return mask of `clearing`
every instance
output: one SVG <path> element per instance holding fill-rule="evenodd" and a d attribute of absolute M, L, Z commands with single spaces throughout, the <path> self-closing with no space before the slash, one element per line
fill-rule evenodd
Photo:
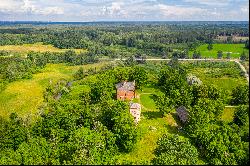
<path fill-rule="evenodd" d="M 84 65 L 74 66 L 68 66 L 65 64 L 47 64 L 45 68 L 40 73 L 34 74 L 32 79 L 22 80 L 13 82 L 8 84 L 6 88 L 0 95 L 0 115 L 6 117 L 12 112 L 15 112 L 22 117 L 27 116 L 33 116 L 37 112 L 39 107 L 43 101 L 43 92 L 51 79 L 54 83 L 55 82 L 61 79 L 72 79 L 73 74 L 81 67 L 85 69 L 96 67 L 97 69 L 107 64 L 107 62 L 100 62 L 102 63 Z"/>
<path fill-rule="evenodd" d="M 52 45 L 45 45 L 42 43 L 34 43 L 36 44 L 31 44 L 15 45 L 8 45 L 0 46 L 0 50 L 3 50 L 13 52 L 23 53 L 25 54 L 31 51 L 38 52 L 64 52 L 70 49 L 61 49 L 57 48 Z M 77 52 L 78 53 L 87 51 L 84 49 L 71 49 L 73 50 Z"/>

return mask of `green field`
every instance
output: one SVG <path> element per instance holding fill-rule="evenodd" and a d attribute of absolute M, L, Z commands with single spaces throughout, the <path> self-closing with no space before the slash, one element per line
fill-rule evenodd
<path fill-rule="evenodd" d="M 233 120 L 234 113 L 236 109 L 236 107 L 225 107 L 224 111 L 222 115 L 221 120 L 228 122 L 232 122 Z"/>
<path fill-rule="evenodd" d="M 247 81 L 245 77 L 244 76 L 232 77 L 227 76 L 217 77 L 218 78 L 211 76 L 210 72 L 211 73 L 212 72 L 216 74 L 220 72 L 221 69 L 219 68 L 202 68 L 198 67 L 190 70 L 189 73 L 190 73 L 198 77 L 203 83 L 203 84 L 210 85 L 214 85 L 221 89 L 231 91 L 236 87 L 239 85 L 243 84 L 247 84 Z"/>
<path fill-rule="evenodd" d="M 0 46 L 0 50 L 3 50 L 13 52 L 23 53 L 27 53 L 31 51 L 38 52 L 64 52 L 70 49 L 60 49 L 55 47 L 51 45 L 45 45 L 42 43 L 34 43 L 36 44 L 31 44 L 15 45 L 8 45 Z M 87 51 L 83 49 L 72 49 L 78 53 Z"/>
<path fill-rule="evenodd" d="M 245 53 L 249 55 L 249 50 L 243 47 L 246 45 L 242 44 L 213 44 L 213 49 L 209 51 L 207 48 L 208 44 L 204 44 L 204 45 L 199 46 L 196 50 L 201 52 L 201 56 L 203 57 L 212 58 L 217 58 L 217 53 L 220 49 L 223 53 L 223 58 L 226 58 L 227 54 L 227 52 L 231 52 L 231 58 L 239 58 L 242 52 L 245 51 Z M 193 51 L 190 51 L 189 54 L 190 57 L 192 57 L 193 53 Z"/>
<path fill-rule="evenodd" d="M 44 89 L 48 84 L 51 79 L 54 83 L 55 82 L 61 79 L 72 79 L 72 75 L 82 66 L 68 66 L 64 64 L 47 64 L 45 68 L 44 68 L 41 73 L 34 74 L 32 79 L 16 81 L 8 84 L 6 89 L 0 94 L 0 115 L 7 117 L 11 112 L 15 112 L 19 114 L 19 115 L 23 117 L 28 116 L 33 116 L 37 111 L 37 110 L 43 101 L 43 93 Z M 82 65 L 83 68 L 86 69 L 93 67 L 99 68 L 108 63 L 106 62 L 96 64 Z"/>

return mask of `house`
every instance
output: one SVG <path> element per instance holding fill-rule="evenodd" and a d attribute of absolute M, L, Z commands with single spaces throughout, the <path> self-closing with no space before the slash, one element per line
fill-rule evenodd
<path fill-rule="evenodd" d="M 188 119 L 188 114 L 187 109 L 183 106 L 181 106 L 177 108 L 176 111 L 178 116 L 182 123 L 185 123 Z"/>
<path fill-rule="evenodd" d="M 137 103 L 134 103 L 130 102 L 130 112 L 134 118 L 135 123 L 137 124 L 140 120 L 141 109 L 141 105 Z"/>
<path fill-rule="evenodd" d="M 117 99 L 122 100 L 133 100 L 131 99 L 135 98 L 135 81 L 131 82 L 129 82 L 123 81 L 123 82 L 116 84 L 117 94 Z"/>

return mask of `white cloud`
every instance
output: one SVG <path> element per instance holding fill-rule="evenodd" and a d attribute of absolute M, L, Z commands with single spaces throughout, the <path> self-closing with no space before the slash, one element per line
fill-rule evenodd
<path fill-rule="evenodd" d="M 172 6 L 160 4 L 158 6 L 160 10 L 163 14 L 165 16 L 175 16 L 188 17 L 199 14 L 203 12 L 206 12 L 206 10 L 204 9 L 192 7 L 186 7 Z"/>
<path fill-rule="evenodd" d="M 68 21 L 79 21 L 102 20 L 233 20 L 244 20 L 248 19 L 249 7 L 248 8 L 249 0 L 180 0 L 176 1 L 144 0 L 0 0 L 0 20 L 7 20 L 10 18 L 24 20 L 21 18 L 36 20 L 34 19 L 41 20 Z"/>
<path fill-rule="evenodd" d="M 40 1 L 30 0 L 1 0 L 0 7 L 0 11 L 11 13 L 9 12 L 18 13 L 27 13 L 41 15 L 59 14 L 63 14 L 64 12 L 63 8 L 55 6 L 44 6 L 40 4 Z"/>
<path fill-rule="evenodd" d="M 210 6 L 227 6 L 230 2 L 232 0 L 184 0 L 184 2 L 190 2 L 194 3 L 199 4 Z"/>

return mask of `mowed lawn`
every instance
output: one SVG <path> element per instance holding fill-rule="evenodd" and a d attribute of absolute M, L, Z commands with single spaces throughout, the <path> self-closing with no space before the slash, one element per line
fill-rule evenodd
<path fill-rule="evenodd" d="M 70 49 L 61 49 L 57 48 L 52 45 L 43 45 L 43 43 L 34 43 L 36 44 L 31 44 L 15 45 L 8 45 L 0 46 L 0 50 L 2 50 L 14 52 L 23 53 L 27 53 L 31 51 L 38 52 L 64 52 Z M 77 53 L 84 52 L 87 50 L 81 49 L 71 49 L 73 50 L 77 52 Z"/>
<path fill-rule="evenodd" d="M 8 84 L 6 89 L 0 94 L 0 115 L 4 116 L 4 117 L 8 116 L 12 112 L 18 113 L 21 117 L 28 116 L 33 116 L 37 112 L 39 107 L 43 101 L 43 92 L 45 88 L 48 84 L 50 80 L 55 82 L 61 79 L 72 79 L 73 74 L 82 66 L 68 66 L 64 64 L 47 64 L 45 68 L 40 72 L 42 73 L 34 74 L 32 79 L 16 81 Z M 94 67 L 99 68 L 103 66 L 109 62 L 103 62 L 96 64 L 82 65 L 83 68 L 86 69 Z"/>
<path fill-rule="evenodd" d="M 239 58 L 241 54 L 243 51 L 247 54 L 249 55 L 249 50 L 245 48 L 244 49 L 245 44 L 213 44 L 213 48 L 212 50 L 208 50 L 207 48 L 208 44 L 204 44 L 204 45 L 199 46 L 196 50 L 201 52 L 201 56 L 203 57 L 212 58 L 217 58 L 217 53 L 220 49 L 223 53 L 223 58 L 225 58 L 227 57 L 227 53 L 230 52 L 231 54 L 231 58 Z M 192 57 L 193 53 L 193 51 L 190 51 L 189 54 L 190 57 Z"/>

